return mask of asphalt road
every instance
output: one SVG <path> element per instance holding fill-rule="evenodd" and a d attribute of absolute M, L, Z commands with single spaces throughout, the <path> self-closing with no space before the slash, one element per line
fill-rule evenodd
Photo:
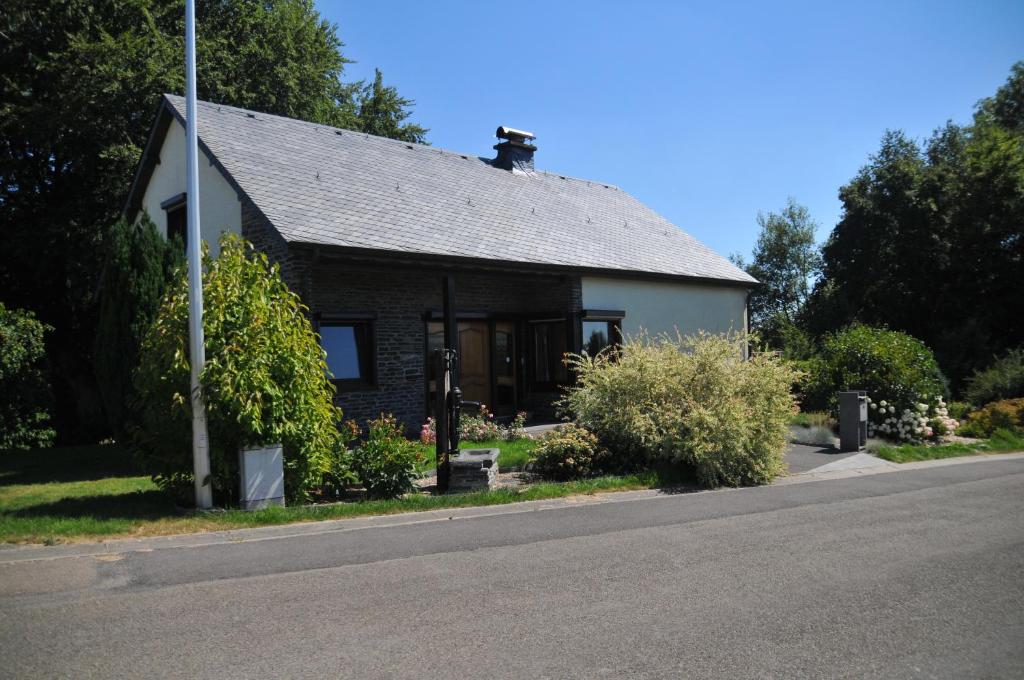
<path fill-rule="evenodd" d="M 439 514 L 397 518 L 132 544 L 102 555 L 78 548 L 0 550 L 0 676 L 24 678 L 178 677 L 183 678 L 434 678 L 906 677 L 911 678 L 1024 677 L 1024 457 L 771 487 L 681 495 L 620 494 L 569 502 L 469 511 L 450 520 Z"/>

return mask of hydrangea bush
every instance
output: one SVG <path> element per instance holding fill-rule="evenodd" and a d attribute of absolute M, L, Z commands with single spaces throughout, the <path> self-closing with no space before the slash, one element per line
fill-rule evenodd
<path fill-rule="evenodd" d="M 911 408 L 905 408 L 900 411 L 895 405 L 884 399 L 875 401 L 868 397 L 867 402 L 869 406 L 868 436 L 873 437 L 877 436 L 902 442 L 912 443 L 928 440 L 938 441 L 952 434 L 959 426 L 959 422 L 951 417 L 943 397 L 937 396 L 933 403 L 919 402 Z"/>

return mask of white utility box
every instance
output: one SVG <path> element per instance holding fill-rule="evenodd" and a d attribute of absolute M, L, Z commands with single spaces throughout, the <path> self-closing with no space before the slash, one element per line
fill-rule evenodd
<path fill-rule="evenodd" d="M 240 481 L 240 501 L 242 509 L 253 510 L 273 506 L 284 506 L 283 451 L 281 444 L 244 448 L 240 450 L 239 457 Z"/>

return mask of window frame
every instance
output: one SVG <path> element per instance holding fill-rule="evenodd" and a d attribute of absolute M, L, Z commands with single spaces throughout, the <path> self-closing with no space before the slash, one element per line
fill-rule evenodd
<path fill-rule="evenodd" d="M 581 343 L 580 352 L 584 350 L 586 339 L 583 334 L 583 324 L 588 322 L 595 323 L 606 322 L 606 336 L 608 340 L 606 347 L 613 348 L 610 353 L 613 357 L 617 355 L 623 341 L 622 330 L 622 321 L 625 317 L 625 311 L 619 310 L 582 310 L 579 320 L 580 339 Z"/>
<path fill-rule="evenodd" d="M 181 219 L 181 224 L 180 233 L 185 250 L 187 253 L 188 241 L 187 200 L 187 193 L 180 193 L 160 203 L 160 207 L 164 210 L 166 226 L 165 231 L 165 235 L 168 241 L 172 240 L 175 234 L 172 231 L 172 215 L 174 215 L 176 220 Z M 178 233 L 178 228 L 174 230 Z M 181 214 L 180 218 L 176 217 Z"/>
<path fill-rule="evenodd" d="M 359 339 L 364 338 L 366 355 L 359 363 L 362 375 L 358 378 L 336 378 L 332 376 L 330 380 L 335 386 L 338 393 L 343 393 L 373 390 L 377 388 L 378 369 L 377 364 L 377 320 L 375 314 L 351 313 L 347 314 L 318 314 L 314 317 L 319 346 L 324 349 L 321 328 L 328 327 L 364 326 L 366 330 L 364 334 L 354 333 L 356 343 L 357 359 L 360 354 Z"/>
<path fill-rule="evenodd" d="M 525 378 L 532 391 L 547 392 L 557 392 L 564 386 L 571 384 L 572 380 L 572 375 L 565 363 L 565 355 L 572 352 L 572 329 L 570 317 L 556 317 L 552 318 L 528 319 L 525 325 L 525 332 L 527 359 L 526 374 Z M 554 367 L 550 362 L 555 360 L 549 347 L 545 359 L 548 369 L 554 368 L 554 375 L 549 375 L 547 380 L 538 379 L 537 375 L 540 358 L 537 353 L 537 344 L 536 333 L 538 326 L 560 327 L 564 333 L 564 349 L 559 362 L 561 367 Z"/>

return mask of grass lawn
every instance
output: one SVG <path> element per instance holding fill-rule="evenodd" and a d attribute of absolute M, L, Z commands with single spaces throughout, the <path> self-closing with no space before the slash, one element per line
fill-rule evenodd
<path fill-rule="evenodd" d="M 881 446 L 876 453 L 879 457 L 892 462 L 900 463 L 992 453 L 996 453 L 1016 451 L 1024 451 L 1024 437 L 1007 430 L 997 430 L 989 440 L 983 440 L 976 443 L 955 443 L 931 446 L 907 444 L 898 446 Z"/>
<path fill-rule="evenodd" d="M 127 454 L 117 446 L 97 446 L 0 453 L 0 542 L 51 543 L 119 537 L 135 537 L 229 529 L 363 516 L 473 506 L 485 506 L 603 492 L 657 487 L 660 481 L 655 473 L 601 477 L 566 483 L 539 483 L 524 488 L 445 496 L 416 495 L 401 499 L 273 508 L 252 512 L 241 511 L 182 513 L 144 476 L 138 474 Z M 494 442 L 511 461 L 523 460 L 533 442 Z"/>

